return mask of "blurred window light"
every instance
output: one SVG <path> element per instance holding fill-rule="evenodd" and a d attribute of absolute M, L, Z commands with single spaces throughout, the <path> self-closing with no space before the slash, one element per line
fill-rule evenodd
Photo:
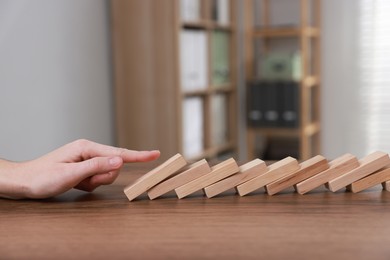
<path fill-rule="evenodd" d="M 381 150 L 385 152 L 390 152 L 390 0 L 360 0 L 359 7 L 359 37 L 358 50 L 359 67 L 360 73 L 356 76 L 360 78 L 361 86 L 357 91 L 360 99 L 362 118 L 361 126 L 365 136 L 367 153 L 377 150 Z"/>

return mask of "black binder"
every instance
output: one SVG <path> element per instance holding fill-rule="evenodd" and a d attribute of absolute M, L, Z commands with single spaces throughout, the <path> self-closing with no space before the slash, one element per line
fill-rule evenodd
<path fill-rule="evenodd" d="M 264 126 L 264 98 L 265 92 L 261 82 L 257 81 L 253 81 L 255 82 L 251 82 L 247 85 L 249 86 L 247 93 L 248 113 L 248 120 L 250 125 L 255 127 Z"/>
<path fill-rule="evenodd" d="M 281 125 L 284 127 L 295 128 L 299 126 L 299 111 L 300 107 L 299 106 L 300 102 L 299 101 L 300 97 L 299 92 L 299 83 L 295 82 L 285 82 L 282 88 L 283 90 L 281 94 L 282 105 L 281 108 Z"/>
<path fill-rule="evenodd" d="M 280 89 L 277 83 L 265 82 L 264 84 L 263 82 L 266 92 L 264 96 L 263 95 L 265 107 L 264 116 L 264 125 L 270 127 L 278 127 L 280 124 L 280 108 L 279 110 L 280 104 L 280 93 L 279 95 Z"/>

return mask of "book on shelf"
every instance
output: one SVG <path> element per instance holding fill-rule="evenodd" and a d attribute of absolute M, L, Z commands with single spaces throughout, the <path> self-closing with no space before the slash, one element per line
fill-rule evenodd
<path fill-rule="evenodd" d="M 181 20 L 184 22 L 199 22 L 200 20 L 200 15 L 201 5 L 200 0 L 182 0 L 180 1 L 179 2 L 180 6 L 180 10 Z"/>
<path fill-rule="evenodd" d="M 291 81 L 286 82 L 282 81 L 277 82 L 259 81 L 249 83 L 248 96 L 248 118 L 250 126 L 259 127 L 279 127 L 294 128 L 299 126 L 299 83 Z"/>
<path fill-rule="evenodd" d="M 211 102 L 212 110 L 212 116 L 211 120 L 212 130 L 211 135 L 212 133 L 212 145 L 221 145 L 226 144 L 228 137 L 228 116 L 227 118 L 228 113 L 227 108 L 228 108 L 227 103 L 227 96 L 223 94 L 219 94 L 212 97 L 212 104 Z"/>
<path fill-rule="evenodd" d="M 212 17 L 214 21 L 221 25 L 229 25 L 230 19 L 230 11 L 229 0 L 214 0 L 212 4 Z"/>
<path fill-rule="evenodd" d="M 223 31 L 216 30 L 212 32 L 212 48 L 211 52 L 212 58 L 212 85 L 216 86 L 224 84 L 229 83 L 230 79 L 230 75 L 229 62 L 230 58 L 229 55 L 230 47 L 229 40 L 229 34 Z"/>
<path fill-rule="evenodd" d="M 183 130 L 183 155 L 188 158 L 197 156 L 203 152 L 204 146 L 204 128 L 203 121 L 204 123 L 203 114 L 203 101 L 201 97 L 190 97 L 184 99 L 183 104 L 183 112 L 182 116 Z"/>
<path fill-rule="evenodd" d="M 180 63 L 181 85 L 183 91 L 190 91 L 206 89 L 208 84 L 208 78 L 207 73 L 208 69 L 207 48 L 207 33 L 202 30 L 198 30 L 184 29 L 181 31 L 180 48 Z"/>

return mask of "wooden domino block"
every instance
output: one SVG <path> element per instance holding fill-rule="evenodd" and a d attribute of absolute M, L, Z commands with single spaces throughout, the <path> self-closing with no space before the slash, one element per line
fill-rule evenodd
<path fill-rule="evenodd" d="M 263 174 L 252 179 L 237 186 L 237 190 L 240 196 L 243 196 L 258 189 L 263 187 L 268 184 L 286 176 L 299 169 L 299 165 L 296 159 L 288 157 L 284 159 L 273 164 L 269 166 L 269 170 Z"/>
<path fill-rule="evenodd" d="M 175 189 L 175 191 L 179 199 L 183 198 L 189 195 L 210 185 L 217 182 L 238 172 L 239 168 L 236 162 L 233 158 L 224 161 L 216 165 L 211 168 L 211 172 L 196 179 L 179 187 Z"/>
<path fill-rule="evenodd" d="M 318 155 L 301 163 L 299 170 L 298 170 L 275 181 L 271 183 L 266 185 L 266 190 L 269 195 L 273 195 L 304 180 L 325 170 L 329 168 L 329 165 L 326 158 L 320 155 Z"/>
<path fill-rule="evenodd" d="M 386 166 L 390 164 L 390 159 L 387 153 L 381 152 L 382 151 L 377 151 L 359 160 L 359 166 L 356 168 L 328 182 L 329 189 L 334 192 L 342 188 L 347 186 L 352 183 L 369 175 L 376 171 L 377 171 Z"/>
<path fill-rule="evenodd" d="M 209 198 L 211 198 L 223 192 L 247 181 L 266 172 L 268 169 L 264 161 L 259 159 L 255 159 L 239 167 L 239 173 L 233 175 L 227 178 L 213 184 L 204 188 L 205 195 Z"/>
<path fill-rule="evenodd" d="M 383 189 L 387 191 L 390 191 L 390 179 L 389 181 L 383 182 L 382 185 Z"/>
<path fill-rule="evenodd" d="M 177 154 L 172 157 L 157 167 L 147 173 L 138 179 L 134 182 L 124 188 L 124 192 L 130 202 L 131 201 L 140 195 L 167 178 L 172 175 L 183 167 L 187 164 L 186 160 L 179 154 Z"/>
<path fill-rule="evenodd" d="M 148 191 L 148 197 L 152 200 L 160 196 L 181 186 L 211 172 L 211 168 L 205 159 L 201 160 L 192 164 L 187 168 L 178 174 L 174 176 L 155 186 Z"/>
<path fill-rule="evenodd" d="M 351 184 L 349 188 L 353 193 L 356 193 L 364 190 L 374 186 L 390 180 L 390 167 L 386 167 L 370 175 Z"/>
<path fill-rule="evenodd" d="M 295 190 L 300 194 L 304 194 L 330 181 L 331 180 L 336 178 L 358 167 L 359 163 L 356 157 L 350 154 L 345 154 L 337 158 L 329 163 L 329 169 L 321 172 L 307 179 L 300 182 L 295 185 Z"/>

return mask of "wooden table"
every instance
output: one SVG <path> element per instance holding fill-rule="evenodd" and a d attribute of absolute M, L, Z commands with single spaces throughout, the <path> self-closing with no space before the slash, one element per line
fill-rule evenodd
<path fill-rule="evenodd" d="M 186 259 L 390 259 L 390 193 L 383 191 L 379 187 L 357 194 L 344 192 L 332 193 L 324 189 L 305 195 L 299 195 L 290 190 L 274 196 L 265 195 L 262 190 L 252 196 L 240 197 L 231 192 L 212 199 L 207 199 L 199 193 L 180 201 L 171 194 L 151 202 L 145 195 L 130 203 L 122 191 L 123 187 L 152 167 L 133 165 L 132 168 L 126 168 L 114 184 L 100 188 L 89 194 L 74 190 L 49 200 L 26 200 L 22 201 L 0 200 L 0 259 Z"/>

